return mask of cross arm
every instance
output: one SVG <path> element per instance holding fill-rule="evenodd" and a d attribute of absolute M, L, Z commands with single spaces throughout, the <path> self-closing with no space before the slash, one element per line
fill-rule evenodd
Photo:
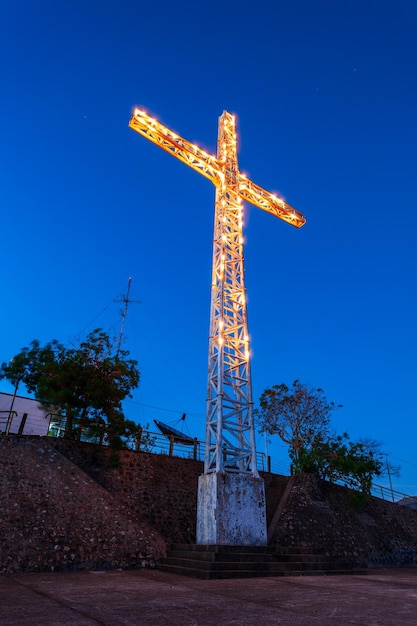
<path fill-rule="evenodd" d="M 243 175 L 239 173 L 239 196 L 243 199 L 260 208 L 299 228 L 305 224 L 306 220 L 303 214 L 289 205 L 283 200 L 277 196 L 268 192 L 248 179 Z"/>
<path fill-rule="evenodd" d="M 197 146 L 179 136 L 150 116 L 144 111 L 139 109 L 135 109 L 128 126 L 155 144 L 171 154 L 187 165 L 191 167 L 213 182 L 213 184 L 218 185 L 220 180 L 219 175 L 219 166 L 215 157 L 207 153 Z"/>

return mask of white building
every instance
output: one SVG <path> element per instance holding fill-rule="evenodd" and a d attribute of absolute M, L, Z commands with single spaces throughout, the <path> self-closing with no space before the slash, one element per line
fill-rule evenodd
<path fill-rule="evenodd" d="M 37 400 L 11 394 L 0 392 L 0 432 L 5 433 L 29 435 L 37 435 L 44 436 L 48 434 L 52 415 L 50 411 L 46 410 Z"/>

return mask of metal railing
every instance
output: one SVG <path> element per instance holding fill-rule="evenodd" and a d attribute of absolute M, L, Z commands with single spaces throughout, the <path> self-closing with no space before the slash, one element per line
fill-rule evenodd
<path fill-rule="evenodd" d="M 146 430 L 139 427 L 136 435 L 125 439 L 124 444 L 127 449 L 196 460 L 203 462 L 204 458 L 205 442 L 184 434 L 184 440 L 175 435 L 162 434 L 158 432 Z M 54 437 L 63 437 L 65 430 L 65 417 L 50 414 L 48 417 L 51 417 L 48 435 Z M 98 444 L 107 445 L 105 437 L 94 435 L 93 436 L 88 428 L 82 430 L 80 440 Z M 271 472 L 271 459 L 261 452 L 257 452 L 256 456 L 258 470 Z"/>
<path fill-rule="evenodd" d="M 204 458 L 205 442 L 194 439 L 190 442 L 185 443 L 178 437 L 171 435 L 166 435 L 150 431 L 141 431 L 135 446 L 128 446 L 136 449 L 157 454 L 165 454 L 169 456 L 174 456 L 182 458 L 191 458 L 203 462 Z M 270 459 L 263 453 L 257 452 L 256 456 L 258 469 L 262 471 L 270 471 Z"/>
<path fill-rule="evenodd" d="M 397 503 L 401 500 L 405 498 L 410 498 L 410 495 L 395 490 L 390 487 L 383 486 L 379 485 L 372 485 L 371 490 L 371 495 L 372 495 L 381 499 L 391 501 L 389 502 Z"/>
<path fill-rule="evenodd" d="M 136 436 L 132 436 L 124 442 L 127 449 L 196 460 L 203 462 L 204 456 L 205 442 L 197 439 L 192 439 L 188 435 L 184 435 L 184 441 L 177 436 L 162 434 L 158 432 L 146 430 L 139 427 Z M 390 487 L 373 484 L 371 488 L 371 496 L 395 503 L 412 496 L 395 490 Z M 48 435 L 54 437 L 62 437 L 65 430 L 65 418 L 54 414 L 49 414 L 50 424 Z M 262 452 L 256 453 L 258 471 L 281 473 L 276 471 L 274 459 Z M 5 411 L 0 411 L 0 433 L 8 434 L 12 419 L 17 415 L 16 411 Z M 91 435 L 86 428 L 81 436 L 81 440 L 93 443 L 106 445 L 106 441 L 100 441 L 100 437 Z M 344 481 L 340 480 L 338 484 L 345 485 Z"/>
<path fill-rule="evenodd" d="M 7 435 L 9 434 L 13 419 L 18 415 L 16 411 L 12 410 L 0 410 L 0 433 Z"/>
<path fill-rule="evenodd" d="M 407 498 L 411 498 L 412 496 L 395 490 L 390 487 L 380 485 L 372 484 L 370 490 L 369 495 L 394 503 L 399 503 L 402 499 Z M 348 486 L 347 481 L 340 479 L 334 482 L 341 486 Z"/>

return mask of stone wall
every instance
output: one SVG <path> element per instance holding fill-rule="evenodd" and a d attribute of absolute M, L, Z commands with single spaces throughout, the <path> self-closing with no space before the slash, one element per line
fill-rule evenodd
<path fill-rule="evenodd" d="M 307 546 L 350 559 L 362 566 L 392 566 L 415 565 L 417 554 L 417 511 L 373 497 L 363 504 L 357 493 L 319 479 L 313 475 L 305 474 L 297 477 L 288 500 L 280 517 L 278 525 L 272 541 L 273 545 L 298 546 Z"/>
<path fill-rule="evenodd" d="M 158 531 L 170 543 L 195 543 L 196 526 L 198 477 L 203 471 L 203 463 L 189 459 L 125 450 L 115 453 L 105 447 L 91 444 L 68 441 L 61 439 L 50 439 L 51 444 L 76 465 L 82 469 L 117 499 L 125 509 L 138 516 Z"/>
<path fill-rule="evenodd" d="M 104 569 L 124 567 L 141 567 L 164 553 L 166 549 L 166 540 L 143 519 L 51 446 L 51 438 L 18 436 L 0 437 L 0 572 L 31 571 L 74 569 Z"/>
<path fill-rule="evenodd" d="M 52 438 L 16 436 L 0 437 L 0 572 L 76 569 L 130 568 L 152 565 L 153 561 L 164 554 L 168 543 L 195 543 L 198 477 L 204 467 L 198 461 L 131 451 L 122 451 L 116 456 L 109 448 Z M 362 565 L 409 565 L 414 563 L 417 551 L 417 511 L 374 498 L 362 506 L 358 505 L 346 489 L 321 481 L 310 474 L 298 477 L 281 513 L 272 543 L 276 545 L 310 547 L 351 559 Z M 285 479 L 268 474 L 265 478 L 268 520 L 272 518 L 277 505 L 277 493 L 285 491 Z"/>

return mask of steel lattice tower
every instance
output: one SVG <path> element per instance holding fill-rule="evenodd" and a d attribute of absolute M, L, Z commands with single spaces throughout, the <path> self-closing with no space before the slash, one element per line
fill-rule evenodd
<path fill-rule="evenodd" d="M 225 111 L 219 121 L 217 157 L 222 175 L 216 189 L 213 253 L 211 308 L 210 320 L 206 433 L 205 472 L 222 471 L 252 473 L 257 476 L 256 457 L 252 412 L 253 403 L 251 386 L 249 344 L 244 277 L 244 265 L 242 219 L 242 203 L 239 193 L 239 177 L 235 125 L 234 117 Z"/>
<path fill-rule="evenodd" d="M 239 493 L 247 489 L 237 478 L 247 476 L 258 480 L 254 431 L 250 363 L 250 355 L 244 275 L 244 258 L 242 224 L 242 199 L 247 201 L 297 227 L 301 227 L 305 222 L 304 216 L 281 199 L 261 188 L 239 172 L 237 154 L 237 141 L 234 116 L 224 110 L 219 120 L 217 158 L 177 135 L 141 110 L 135 109 L 129 125 L 134 130 L 211 180 L 216 188 L 208 367 L 208 386 L 204 478 L 199 494 L 199 516 L 205 518 L 202 543 L 246 543 L 240 530 L 236 541 L 232 536 L 234 532 L 221 529 L 219 541 L 218 514 L 206 513 L 208 508 L 218 508 L 220 499 L 226 510 L 227 524 L 235 514 L 235 509 L 247 509 L 249 500 L 243 504 L 239 499 L 231 506 L 219 495 L 219 488 Z M 227 487 L 219 487 L 217 476 L 236 475 L 235 483 L 231 478 Z M 241 519 L 235 519 L 231 526 L 241 527 Z M 250 520 L 246 534 L 252 533 Z M 258 537 L 254 539 L 255 543 L 264 541 Z M 207 531 L 207 525 L 215 529 Z M 259 501 L 253 508 L 260 507 Z M 210 475 L 216 476 L 212 481 Z"/>

